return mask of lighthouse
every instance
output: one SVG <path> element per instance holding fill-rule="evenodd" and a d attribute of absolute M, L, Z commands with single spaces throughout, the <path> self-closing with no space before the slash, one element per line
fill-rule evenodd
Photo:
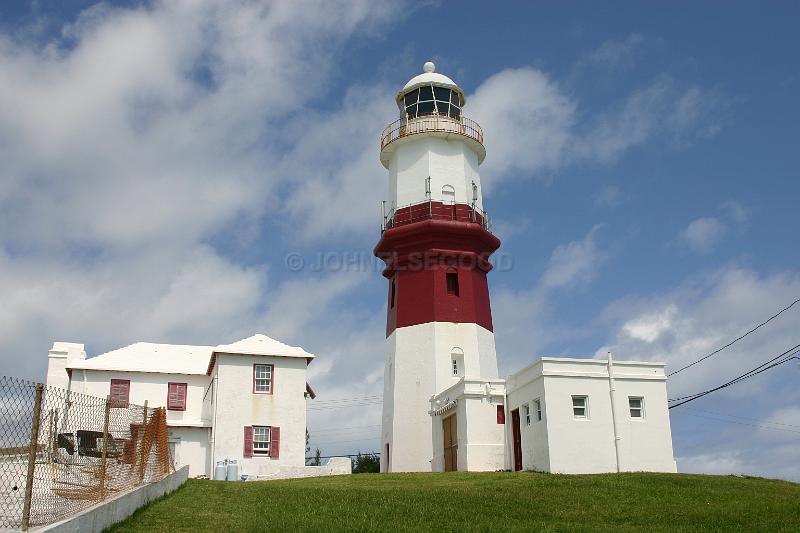
<path fill-rule="evenodd" d="M 479 168 L 486 156 L 481 127 L 465 115 L 465 92 L 450 78 L 437 72 L 433 62 L 426 62 L 422 73 L 409 80 L 396 96 L 400 116 L 381 133 L 380 160 L 389 173 L 389 189 L 384 211 L 381 237 L 373 253 L 385 262 L 384 277 L 388 280 L 381 462 L 382 472 L 431 471 L 432 441 L 431 397 L 469 377 L 497 378 L 498 372 L 487 276 L 491 268 L 488 259 L 501 243 L 489 230 L 489 218 L 484 209 Z"/>

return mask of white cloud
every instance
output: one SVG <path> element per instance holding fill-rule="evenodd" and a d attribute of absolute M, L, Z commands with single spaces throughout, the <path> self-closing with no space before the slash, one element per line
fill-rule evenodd
<path fill-rule="evenodd" d="M 558 340 L 578 338 L 582 333 L 559 324 L 551 315 L 555 293 L 585 286 L 591 282 L 607 259 L 607 255 L 598 242 L 600 226 L 595 226 L 583 238 L 557 246 L 552 252 L 545 270 L 533 286 L 520 289 L 500 288 L 492 291 L 493 320 L 495 329 L 501 372 L 513 371 L 528 363 L 536 356 L 542 355 L 539 351 L 543 346 Z"/>
<path fill-rule="evenodd" d="M 602 358 L 609 349 L 620 359 L 666 361 L 668 373 L 679 369 L 718 349 L 755 326 L 800 295 L 800 272 L 787 272 L 764 276 L 743 268 L 725 267 L 711 275 L 696 279 L 663 294 L 647 298 L 626 298 L 608 305 L 602 319 L 614 333 L 610 342 L 597 349 L 595 357 Z M 800 400 L 794 375 L 797 367 L 788 362 L 782 369 L 775 369 L 670 411 L 679 470 L 689 472 L 762 475 L 800 480 L 800 468 L 796 467 L 798 434 L 782 430 L 800 431 L 800 411 L 795 407 Z M 800 329 L 800 313 L 792 309 L 720 353 L 669 378 L 667 386 L 670 398 L 701 392 L 728 381 L 797 344 L 797 333 Z"/>
<path fill-rule="evenodd" d="M 754 272 L 736 267 L 725 267 L 709 276 L 694 280 L 665 294 L 651 298 L 636 299 L 626 298 L 610 304 L 603 314 L 604 320 L 616 325 L 618 331 L 614 339 L 597 350 L 597 356 L 603 356 L 610 349 L 621 359 L 640 359 L 666 361 L 669 370 L 675 370 L 722 346 L 773 314 L 800 293 L 800 274 L 789 272 L 762 277 Z M 794 333 L 800 329 L 800 314 L 789 311 L 760 330 L 711 359 L 675 376 L 670 382 L 670 392 L 674 396 L 700 391 L 741 373 L 797 343 Z M 766 381 L 756 379 L 719 394 L 750 395 L 762 389 Z"/>
<path fill-rule="evenodd" d="M 599 267 L 607 257 L 607 253 L 598 247 L 597 236 L 601 226 L 595 226 L 583 239 L 558 246 L 551 255 L 547 267 L 540 280 L 540 288 L 546 290 L 578 285 L 585 285 L 593 279 Z"/>
<path fill-rule="evenodd" d="M 600 208 L 611 208 L 619 206 L 626 196 L 619 186 L 613 185 L 605 185 L 594 195 L 593 200 L 594 206 Z"/>
<path fill-rule="evenodd" d="M 54 40 L 42 48 L 7 39 L 0 41 L 0 74 L 7 82 L 0 87 L 0 139 L 0 157 L 3 161 L 0 224 L 9 229 L 5 238 L 15 243 L 55 246 L 78 242 L 117 247 L 203 238 L 236 215 L 259 216 L 284 176 L 273 171 L 277 155 L 271 147 L 296 140 L 286 134 L 303 135 L 287 126 L 286 119 L 325 91 L 338 48 L 356 29 L 360 31 L 386 19 L 397 9 L 391 5 L 362 2 L 321 2 L 317 5 L 271 4 L 252 2 L 162 2 L 149 9 L 92 8 L 64 32 L 75 46 Z M 30 223 L 19 224 L 20 216 Z"/>
<path fill-rule="evenodd" d="M 386 181 L 381 179 L 387 172 L 380 163 L 375 145 L 392 105 L 392 90 L 387 86 L 379 84 L 371 87 L 359 86 L 353 87 L 344 95 L 342 108 L 325 116 L 312 115 L 304 118 L 298 127 L 303 133 L 286 156 L 282 158 L 279 171 L 291 180 L 291 187 L 287 195 L 286 208 L 299 230 L 301 237 L 307 241 L 319 241 L 327 238 L 352 234 L 374 234 L 380 222 L 379 206 L 387 191 Z"/>
<path fill-rule="evenodd" d="M 732 221 L 741 226 L 747 225 L 749 221 L 752 211 L 752 209 L 745 206 L 739 202 L 734 200 L 729 200 L 724 202 L 719 206 L 727 215 Z"/>
<path fill-rule="evenodd" d="M 716 92 L 693 86 L 686 87 L 667 76 L 660 76 L 647 85 L 631 93 L 615 105 L 589 118 L 587 123 L 582 129 L 583 133 L 575 139 L 575 154 L 583 158 L 595 158 L 601 161 L 611 161 L 621 156 L 625 151 L 658 135 L 665 136 L 679 146 L 688 144 L 695 140 L 710 138 L 719 131 L 728 103 L 724 97 Z"/>
<path fill-rule="evenodd" d="M 357 32 L 362 36 L 398 16 L 399 5 L 364 1 L 311 3 L 205 2 L 157 2 L 148 7 L 118 8 L 103 4 L 85 11 L 78 20 L 41 45 L 18 36 L 0 35 L 0 130 L 0 228 L 0 284 L 4 293 L 0 339 L 9 354 L 29 354 L 13 371 L 31 377 L 41 377 L 48 345 L 56 338 L 86 342 L 91 353 L 139 340 L 208 344 L 233 340 L 257 330 L 271 333 L 264 314 L 285 330 L 297 330 L 312 313 L 293 310 L 294 327 L 283 324 L 264 302 L 300 287 L 266 283 L 267 265 L 240 266 L 206 244 L 230 227 L 243 228 L 246 235 L 226 235 L 225 240 L 254 240 L 265 216 L 283 219 L 276 208 L 284 186 L 300 178 L 285 171 L 278 148 L 291 147 L 306 135 L 305 110 L 326 93 L 336 75 L 336 59 L 343 45 Z M 282 235 L 261 239 L 276 246 Z M 319 167 L 308 166 L 309 175 L 318 175 Z"/>
<path fill-rule="evenodd" d="M 726 231 L 726 227 L 719 219 L 712 217 L 704 217 L 693 220 L 680 235 L 680 239 L 694 251 L 706 253 L 711 251 L 721 239 Z"/>
<path fill-rule="evenodd" d="M 498 183 L 519 174 L 523 177 L 559 167 L 570 144 L 577 105 L 559 91 L 558 85 L 545 74 L 532 68 L 505 69 L 487 78 L 467 100 L 465 112 L 482 126 L 488 155 L 481 169 L 485 189 L 489 190 Z"/>
<path fill-rule="evenodd" d="M 607 68 L 613 68 L 619 66 L 629 66 L 633 65 L 644 42 L 644 37 L 640 34 L 634 33 L 622 40 L 611 39 L 604 42 L 596 49 L 589 54 L 582 64 L 590 64 L 598 67 Z"/>
<path fill-rule="evenodd" d="M 649 343 L 656 341 L 664 332 L 668 331 L 672 328 L 677 309 L 674 305 L 669 305 L 662 311 L 641 316 L 627 322 L 622 327 L 622 332 L 629 337 L 635 340 L 640 340 Z"/>

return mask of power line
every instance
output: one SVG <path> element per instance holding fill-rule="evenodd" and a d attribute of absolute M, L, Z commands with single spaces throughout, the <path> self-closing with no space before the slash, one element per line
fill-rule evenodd
<path fill-rule="evenodd" d="M 778 366 L 794 359 L 800 359 L 797 355 L 800 351 L 800 344 L 798 344 L 779 355 L 767 361 L 745 373 L 717 387 L 695 394 L 678 398 L 670 399 L 671 402 L 678 402 L 668 407 L 672 409 L 679 406 L 721 389 L 725 388 L 755 376 L 765 371 Z M 782 358 L 784 360 L 777 361 Z"/>
<path fill-rule="evenodd" d="M 734 344 L 760 328 L 779 316 L 784 312 L 788 310 L 800 301 L 800 297 L 786 307 L 782 309 L 777 313 L 770 317 L 766 320 L 732 341 L 711 353 L 669 374 L 668 377 L 674 375 L 699 363 L 713 356 Z"/>
<path fill-rule="evenodd" d="M 378 400 L 382 399 L 382 395 L 375 395 L 371 396 L 362 396 L 343 398 L 339 398 L 327 400 L 315 400 L 311 405 L 315 406 L 319 406 L 336 405 L 349 403 L 363 401 L 369 401 Z"/>
<path fill-rule="evenodd" d="M 346 404 L 325 406 L 315 407 L 308 407 L 307 410 L 311 411 L 322 410 L 326 410 L 341 409 L 353 407 L 367 406 L 381 404 L 383 400 L 376 401 L 366 402 Z"/>
<path fill-rule="evenodd" d="M 781 424 L 769 422 L 764 422 L 760 423 L 754 422 L 746 422 L 738 420 L 731 420 L 714 416 L 710 416 L 697 414 L 697 410 L 693 410 L 687 407 L 687 411 L 693 411 L 685 413 L 691 416 L 712 420 L 720 421 L 735 424 L 771 430 L 800 434 L 800 430 L 794 429 L 788 429 L 791 427 L 800 428 L 800 426 L 794 426 L 787 424 Z M 770 424 L 786 426 L 789 427 L 774 427 L 764 424 Z M 722 414 L 723 417 L 742 418 L 744 417 L 736 417 L 733 415 L 726 415 Z M 745 419 L 746 420 L 755 420 L 753 419 Z"/>
<path fill-rule="evenodd" d="M 800 429 L 800 425 L 766 421 L 766 420 L 757 418 L 747 417 L 742 416 L 738 415 L 734 415 L 701 409 L 695 408 L 687 408 L 686 410 L 688 411 L 704 413 L 721 416 L 764 423 L 772 425 L 776 425 Z"/>
<path fill-rule="evenodd" d="M 335 433 L 344 431 L 349 430 L 365 428 L 377 428 L 381 427 L 381 424 L 373 424 L 371 425 L 363 425 L 344 427 L 315 428 L 309 428 L 309 432 L 314 434 L 325 433 Z"/>
<path fill-rule="evenodd" d="M 356 457 L 359 455 L 375 455 L 380 456 L 382 452 L 360 452 L 357 454 L 344 454 L 325 456 L 320 456 L 319 459 L 325 459 L 343 457 Z M 305 460 L 312 460 L 317 457 L 306 457 Z"/>
<path fill-rule="evenodd" d="M 800 434 L 800 431 L 789 429 L 783 428 L 779 428 L 767 426 L 755 423 L 751 423 L 720 418 L 701 415 L 690 413 L 686 413 L 692 416 L 705 419 L 718 421 L 730 423 L 740 425 L 759 428 L 769 430 L 780 431 L 792 433 L 796 434 Z"/>
<path fill-rule="evenodd" d="M 379 431 L 373 435 L 368 435 L 362 436 L 358 438 L 353 439 L 341 440 L 329 441 L 321 440 L 315 443 L 326 447 L 330 447 L 332 445 L 348 443 L 369 441 L 373 441 L 379 439 L 380 435 Z M 310 442 L 314 442 L 313 440 Z"/>

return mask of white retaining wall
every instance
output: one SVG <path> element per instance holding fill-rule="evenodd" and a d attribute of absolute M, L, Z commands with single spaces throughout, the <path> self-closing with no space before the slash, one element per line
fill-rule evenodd
<path fill-rule="evenodd" d="M 330 458 L 326 465 L 316 466 L 280 466 L 278 471 L 273 474 L 267 475 L 249 476 L 246 481 L 253 481 L 285 479 L 326 476 L 343 475 L 352 474 L 352 463 L 350 458 L 343 457 Z"/>
<path fill-rule="evenodd" d="M 141 507 L 154 500 L 177 489 L 188 479 L 189 466 L 184 466 L 160 481 L 140 486 L 132 490 L 100 503 L 69 518 L 43 527 L 31 529 L 31 531 L 42 532 L 67 533 L 88 533 L 101 532 L 110 526 L 123 520 L 128 517 Z"/>

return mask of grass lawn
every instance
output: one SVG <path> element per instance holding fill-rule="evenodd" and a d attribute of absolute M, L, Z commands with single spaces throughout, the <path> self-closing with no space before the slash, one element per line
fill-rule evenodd
<path fill-rule="evenodd" d="M 644 473 L 574 476 L 521 472 L 497 473 L 358 474 L 349 476 L 241 483 L 191 480 L 175 492 L 152 503 L 110 530 L 116 532 L 189 531 L 320 531 L 343 530 L 370 531 L 594 531 L 603 530 L 626 531 L 657 530 L 670 531 L 723 530 L 800 531 L 800 484 L 756 478 Z"/>

